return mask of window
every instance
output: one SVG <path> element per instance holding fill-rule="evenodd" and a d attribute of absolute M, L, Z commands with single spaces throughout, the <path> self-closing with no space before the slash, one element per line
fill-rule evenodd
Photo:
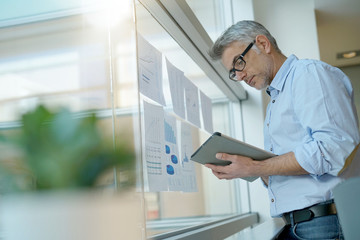
<path fill-rule="evenodd" d="M 50 2 L 33 4 L 32 8 L 8 12 L 0 18 L 0 115 L 0 129 L 11 131 L 18 126 L 19 114 L 29 110 L 41 103 L 51 107 L 67 106 L 79 117 L 94 111 L 102 119 L 101 126 L 104 133 L 112 137 L 115 144 L 126 136 L 129 142 L 133 142 L 140 164 L 142 156 L 140 147 L 144 138 L 141 122 L 143 115 L 142 103 L 149 100 L 139 92 L 137 69 L 137 32 L 163 54 L 163 90 L 165 97 L 165 110 L 177 118 L 177 122 L 185 122 L 191 126 L 194 151 L 210 135 L 203 127 L 199 128 L 173 113 L 171 109 L 171 99 L 165 58 L 181 71 L 201 91 L 211 99 L 212 105 L 214 130 L 233 136 L 241 134 L 241 128 L 240 101 L 246 94 L 242 87 L 227 80 L 228 73 L 220 64 L 211 62 L 206 52 L 211 40 L 205 29 L 214 37 L 221 30 L 220 25 L 212 30 L 206 29 L 212 24 L 202 27 L 198 24 L 194 13 L 185 1 L 106 1 L 92 0 L 79 2 L 68 0 L 61 3 Z M 144 171 L 139 163 L 139 194 L 144 198 L 147 237 L 153 237 L 161 233 L 222 219 L 249 211 L 249 203 L 247 197 L 247 185 L 240 181 L 219 181 L 203 166 L 195 164 L 198 191 L 189 193 L 179 191 L 171 192 L 144 192 L 140 174 Z M 104 180 L 102 184 L 106 187 L 116 186 L 116 172 Z M 26 4 L 25 0 L 7 1 L 5 9 L 9 9 L 18 4 Z M 202 7 L 202 2 L 188 0 L 189 5 L 195 10 L 198 3 Z M 216 24 L 222 24 L 221 15 L 216 12 Z M 219 3 L 211 2 L 211 9 L 216 10 Z M 136 20 L 132 14 L 134 9 Z"/>
<path fill-rule="evenodd" d="M 178 229 L 225 218 L 233 215 L 248 212 L 248 207 L 246 185 L 240 187 L 241 183 L 234 181 L 218 181 L 209 170 L 195 163 L 198 188 L 198 192 L 193 193 L 177 192 L 145 192 L 147 224 L 147 236 L 152 237 L 161 233 L 174 231 Z M 176 32 L 161 14 L 157 15 L 157 5 L 146 1 L 136 4 L 137 26 L 137 30 L 146 40 L 163 54 L 163 58 L 168 60 L 179 69 L 184 72 L 185 76 L 191 81 L 212 100 L 214 130 L 230 135 L 234 135 L 234 125 L 233 110 L 239 107 L 236 96 L 230 99 L 227 94 L 228 86 L 220 87 L 210 78 L 212 72 L 205 72 L 206 67 L 198 61 L 194 61 L 198 56 L 191 51 L 186 40 L 182 41 L 182 36 Z M 193 146 L 194 150 L 211 135 L 203 130 L 192 125 L 193 141 Z M 165 94 L 170 92 L 167 79 L 166 66 L 163 66 L 163 76 L 164 92 L 167 104 L 171 103 L 171 99 Z M 209 59 L 203 59 L 209 67 Z M 187 121 L 185 120 L 178 117 L 178 121 Z M 224 84 L 224 79 L 219 80 Z M 191 8 L 184 8 L 191 11 Z M 184 30 L 184 25 L 180 27 Z"/>

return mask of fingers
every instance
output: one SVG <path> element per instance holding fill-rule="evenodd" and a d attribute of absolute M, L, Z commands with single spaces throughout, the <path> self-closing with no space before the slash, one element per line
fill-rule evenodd
<path fill-rule="evenodd" d="M 222 179 L 229 180 L 233 178 L 229 175 L 229 174 L 221 172 L 217 172 L 213 170 L 212 171 L 212 172 L 217 178 L 221 180 Z"/>
<path fill-rule="evenodd" d="M 223 157 L 224 154 L 222 153 L 217 153 L 216 156 L 216 158 L 220 160 L 224 160 Z"/>
<path fill-rule="evenodd" d="M 225 179 L 229 180 L 234 178 L 230 172 L 231 168 L 229 168 L 230 165 L 225 166 L 221 166 L 212 164 L 205 164 L 206 167 L 211 169 L 213 174 L 219 179 Z M 232 162 L 235 160 L 237 156 L 235 155 L 228 154 L 224 153 L 217 153 L 216 156 L 216 158 L 220 160 L 224 160 Z"/>
<path fill-rule="evenodd" d="M 216 158 L 220 160 L 229 161 L 230 163 L 229 165 L 223 166 L 211 164 L 207 164 L 205 165 L 206 167 L 211 169 L 214 175 L 219 179 L 225 179 L 229 180 L 231 179 L 252 176 L 251 168 L 253 163 L 253 159 L 250 158 L 245 156 L 231 154 L 223 153 L 217 153 Z"/>
<path fill-rule="evenodd" d="M 218 173 L 219 176 L 220 172 L 222 174 L 227 173 L 226 170 L 226 166 L 223 166 L 211 164 L 205 164 L 206 167 L 211 169 L 215 175 L 215 172 Z M 230 155 L 223 153 L 217 153 L 216 156 L 217 159 L 224 160 L 229 160 L 227 159 Z"/>
<path fill-rule="evenodd" d="M 210 169 L 211 169 L 213 174 L 220 179 L 223 179 L 223 175 L 224 177 L 227 173 L 225 171 L 224 166 L 219 166 L 211 164 L 207 164 L 204 166 Z"/>
<path fill-rule="evenodd" d="M 234 161 L 240 156 L 238 155 L 223 153 L 217 153 L 215 157 L 220 160 L 224 160 L 233 162 Z"/>
<path fill-rule="evenodd" d="M 212 170 L 212 173 L 219 179 L 225 179 L 230 180 L 228 179 L 233 179 L 233 178 L 229 172 L 228 173 L 226 167 L 222 166 L 218 166 L 210 164 L 206 164 L 205 166 Z"/>
<path fill-rule="evenodd" d="M 224 173 L 226 171 L 225 166 L 221 166 L 210 164 L 205 164 L 205 167 L 209 168 L 214 172 Z"/>
<path fill-rule="evenodd" d="M 224 153 L 217 153 L 216 156 L 217 159 L 222 160 L 229 160 L 229 156 L 231 156 L 231 155 Z"/>

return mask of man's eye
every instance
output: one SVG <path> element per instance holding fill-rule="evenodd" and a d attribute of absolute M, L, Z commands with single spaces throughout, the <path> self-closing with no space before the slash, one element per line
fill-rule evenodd
<path fill-rule="evenodd" d="M 240 59 L 238 59 L 235 63 L 235 68 L 238 68 L 242 66 L 243 65 L 243 61 Z"/>

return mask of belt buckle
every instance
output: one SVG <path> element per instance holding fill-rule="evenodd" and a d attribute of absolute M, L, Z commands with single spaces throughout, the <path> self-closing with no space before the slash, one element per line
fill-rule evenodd
<path fill-rule="evenodd" d="M 336 208 L 334 203 L 332 202 L 330 203 L 322 204 L 318 204 L 307 208 L 286 213 L 283 216 L 284 221 L 288 224 L 292 224 L 293 225 L 296 223 L 312 220 L 313 218 L 318 217 L 324 216 L 332 214 L 337 214 Z"/>
<path fill-rule="evenodd" d="M 305 209 L 307 210 L 294 211 L 293 214 L 293 220 L 294 224 L 297 223 L 301 222 L 308 221 L 314 218 L 314 212 L 309 209 Z"/>

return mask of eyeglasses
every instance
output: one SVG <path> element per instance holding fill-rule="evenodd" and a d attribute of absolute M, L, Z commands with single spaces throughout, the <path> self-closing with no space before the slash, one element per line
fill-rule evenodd
<path fill-rule="evenodd" d="M 239 72 L 243 71 L 246 65 L 246 61 L 243 58 L 245 55 L 251 48 L 255 42 L 255 39 L 254 41 L 250 43 L 246 49 L 245 49 L 243 53 L 238 56 L 238 57 L 234 59 L 233 63 L 233 67 L 229 72 L 229 78 L 234 81 L 239 81 L 237 78 L 236 72 L 238 71 Z"/>

